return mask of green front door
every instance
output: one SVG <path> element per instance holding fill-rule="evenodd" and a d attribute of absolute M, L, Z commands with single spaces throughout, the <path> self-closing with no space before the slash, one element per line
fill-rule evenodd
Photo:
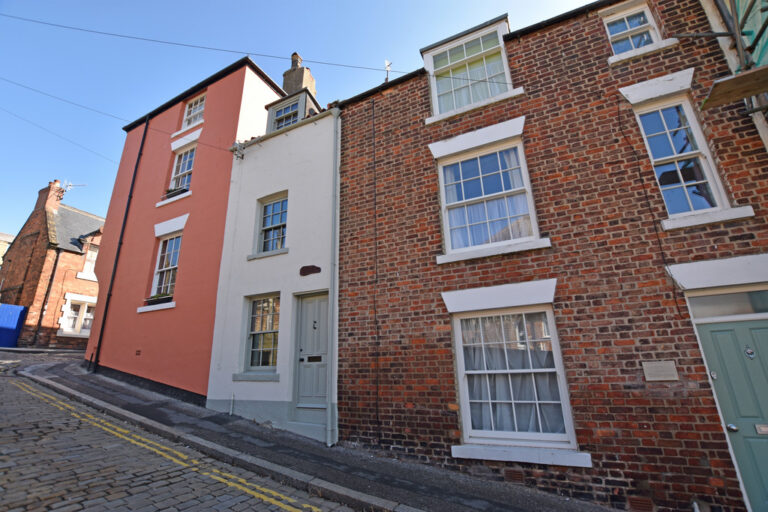
<path fill-rule="evenodd" d="M 753 512 L 768 512 L 768 320 L 761 320 L 697 325 L 699 334 L 726 429 Z"/>

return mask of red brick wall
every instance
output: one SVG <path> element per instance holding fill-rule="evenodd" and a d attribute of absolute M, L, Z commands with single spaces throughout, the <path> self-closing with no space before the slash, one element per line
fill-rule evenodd
<path fill-rule="evenodd" d="M 57 208 L 64 191 L 55 183 L 41 190 L 35 207 L 6 254 L 0 274 L 1 290 L 0 299 L 3 303 L 27 306 L 28 310 L 18 341 L 19 346 L 42 346 L 54 348 L 85 348 L 87 338 L 57 337 L 65 294 L 70 292 L 97 297 L 99 284 L 93 281 L 79 279 L 75 276 L 83 269 L 86 255 L 62 251 L 56 263 L 57 249 L 49 243 L 45 209 Z M 96 245 L 100 244 L 101 235 L 96 235 L 90 239 Z M 46 291 L 51 283 L 46 306 Z"/>
<path fill-rule="evenodd" d="M 617 88 L 695 66 L 692 103 L 699 106 L 714 79 L 729 73 L 716 41 L 682 39 L 680 45 L 612 67 L 606 62 L 611 53 L 601 18 L 591 12 L 506 43 L 513 85 L 525 87 L 524 95 L 426 126 L 423 120 L 431 115 L 427 76 L 421 75 L 345 107 L 342 112 L 339 352 L 339 429 L 343 440 L 375 446 L 424 461 L 537 486 L 545 490 L 625 508 L 630 497 L 650 498 L 662 510 L 688 509 L 694 496 L 735 511 L 743 508 L 741 493 L 685 301 L 663 269 L 666 264 L 767 252 L 768 238 L 765 203 L 768 158 L 751 121 L 734 105 L 698 113 L 731 204 L 753 206 L 754 218 L 664 232 L 658 222 L 667 216 L 633 111 Z M 554 309 L 579 448 L 592 454 L 593 469 L 452 459 L 449 446 L 461 443 L 450 319 L 439 294 L 444 291 L 557 277 L 558 281 Z M 434 257 L 442 252 L 438 174 L 427 144 L 523 115 L 527 116 L 523 140 L 541 236 L 551 237 L 552 248 L 437 265 Z M 710 31 L 699 2 L 690 0 L 653 6 L 663 34 Z M 642 376 L 641 361 L 675 359 L 681 380 L 671 383 L 647 383 Z M 375 102 L 376 153 L 374 166 L 372 123 Z"/>

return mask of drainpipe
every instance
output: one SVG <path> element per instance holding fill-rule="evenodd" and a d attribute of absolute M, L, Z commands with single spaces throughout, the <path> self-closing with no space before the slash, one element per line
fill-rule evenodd
<path fill-rule="evenodd" d="M 61 251 L 58 247 L 56 250 L 56 255 L 50 277 L 47 286 L 41 310 L 32 342 L 32 346 L 36 345 L 37 341 L 43 318 L 47 310 L 50 293 L 55 276 Z"/>
<path fill-rule="evenodd" d="M 327 413 L 326 440 L 327 446 L 332 446 L 338 439 L 337 424 L 337 415 L 333 410 L 333 396 L 336 390 L 338 367 L 338 329 L 337 325 L 338 311 L 338 264 L 339 250 L 338 246 L 339 232 L 339 197 L 340 147 L 341 126 L 340 112 L 339 108 L 332 108 L 334 127 L 334 145 L 332 175 L 331 221 L 332 225 L 331 246 L 331 275 L 329 293 L 329 318 L 328 322 L 329 330 L 329 370 L 327 374 L 327 398 L 326 409 Z"/>
<path fill-rule="evenodd" d="M 132 177 L 127 200 L 116 253 L 104 306 L 104 312 L 97 340 L 92 370 L 94 373 L 98 370 L 104 332 L 112 294 L 113 286 L 122 246 L 129 212 L 133 194 L 137 173 L 143 152 L 150 116 L 147 114 L 144 124 L 144 129 Z"/>

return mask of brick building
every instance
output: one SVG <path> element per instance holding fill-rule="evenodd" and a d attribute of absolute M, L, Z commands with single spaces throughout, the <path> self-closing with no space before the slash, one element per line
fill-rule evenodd
<path fill-rule="evenodd" d="M 712 2 L 655 0 L 620 2 L 604 0 L 510 34 L 505 15 L 422 49 L 425 67 L 335 105 L 341 109 L 338 414 L 340 438 L 423 461 L 625 509 L 687 510 L 712 504 L 723 510 L 743 510 L 747 493 L 755 510 L 766 510 L 766 468 L 761 428 L 768 426 L 765 377 L 768 323 L 768 154 L 758 131 L 765 129 L 736 103 L 701 111 L 698 107 L 715 79 L 729 75 L 728 63 L 716 39 L 674 36 L 711 31 Z"/>
<path fill-rule="evenodd" d="M 36 346 L 66 348 L 84 348 L 89 335 L 97 300 L 98 284 L 93 270 L 98 252 L 104 219 L 61 203 L 65 191 L 58 179 L 40 191 L 34 209 L 6 252 L 0 274 L 0 301 L 7 304 L 21 305 L 28 308 L 24 325 L 18 340 L 18 346 Z"/>

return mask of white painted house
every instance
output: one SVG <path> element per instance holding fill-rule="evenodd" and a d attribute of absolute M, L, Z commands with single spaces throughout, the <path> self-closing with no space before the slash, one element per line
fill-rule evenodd
<path fill-rule="evenodd" d="M 331 444 L 337 442 L 336 379 L 337 358 L 336 311 L 337 211 L 339 110 L 333 109 L 322 112 L 309 89 L 303 88 L 268 106 L 269 129 L 266 135 L 236 146 L 222 254 L 207 401 L 208 408 L 254 419 Z"/>

